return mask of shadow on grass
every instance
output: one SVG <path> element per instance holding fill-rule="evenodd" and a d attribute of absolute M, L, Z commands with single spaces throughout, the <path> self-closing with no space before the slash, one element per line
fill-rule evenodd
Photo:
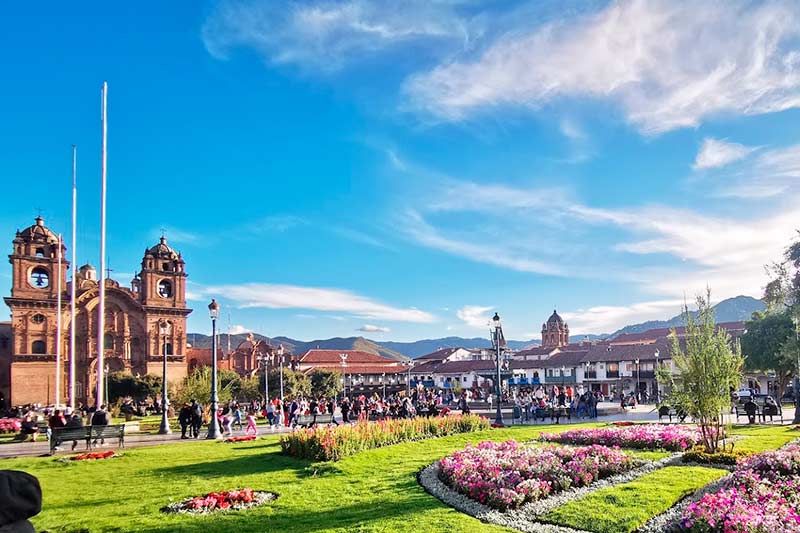
<path fill-rule="evenodd" d="M 277 453 L 265 453 L 254 455 L 246 455 L 219 460 L 158 468 L 153 471 L 158 474 L 166 474 L 172 476 L 198 476 L 206 478 L 213 477 L 228 477 L 239 474 L 246 475 L 283 471 L 289 471 L 302 472 L 312 463 L 300 460 Z"/>
<path fill-rule="evenodd" d="M 229 513 L 206 517 L 193 517 L 155 527 L 137 529 L 137 531 L 149 533 L 226 531 L 234 531 L 238 533 L 271 531 L 292 532 L 308 532 L 335 529 L 348 530 L 370 529 L 383 530 L 388 527 L 387 520 L 402 520 L 404 516 L 412 515 L 442 507 L 442 503 L 423 492 L 416 494 L 409 494 L 400 500 L 394 499 L 384 502 L 371 499 L 360 503 L 336 506 L 330 499 L 318 502 L 320 505 L 302 505 L 287 509 L 277 506 L 272 514 L 266 516 L 249 512 Z M 308 494 L 309 498 L 313 499 L 313 494 Z"/>

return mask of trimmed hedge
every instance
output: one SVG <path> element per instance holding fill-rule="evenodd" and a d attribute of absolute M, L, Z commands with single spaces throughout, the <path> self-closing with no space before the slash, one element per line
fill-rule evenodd
<path fill-rule="evenodd" d="M 685 463 L 714 464 L 735 466 L 738 460 L 749 456 L 745 451 L 725 451 L 714 453 L 708 453 L 703 446 L 698 446 L 684 453 L 681 460 Z"/>
<path fill-rule="evenodd" d="M 488 421 L 483 417 L 471 414 L 432 418 L 396 419 L 374 422 L 360 422 L 356 424 L 331 427 L 318 427 L 310 429 L 301 429 L 282 436 L 280 442 L 283 453 L 294 457 L 316 461 L 335 461 L 362 451 L 409 441 L 413 441 L 456 434 L 486 430 L 490 428 Z"/>

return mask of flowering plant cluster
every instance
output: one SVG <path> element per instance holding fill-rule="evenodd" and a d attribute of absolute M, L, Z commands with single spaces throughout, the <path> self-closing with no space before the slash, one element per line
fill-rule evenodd
<path fill-rule="evenodd" d="M 730 482 L 726 487 L 714 493 L 704 495 L 699 501 L 690 504 L 684 511 L 679 526 L 681 530 L 694 533 L 731 533 L 738 532 L 761 533 L 783 532 L 800 533 L 800 446 L 794 445 L 777 451 L 768 452 L 745 459 L 738 464 Z"/>
<path fill-rule="evenodd" d="M 112 450 L 107 451 L 99 452 L 91 452 L 77 455 L 70 457 L 70 460 L 76 461 L 85 460 L 97 460 L 109 458 L 113 457 L 117 454 Z"/>
<path fill-rule="evenodd" d="M 468 414 L 433 418 L 392 419 L 375 422 L 362 422 L 352 425 L 344 425 L 333 427 L 317 427 L 309 429 L 301 429 L 282 436 L 280 442 L 284 454 L 315 461 L 335 461 L 347 456 L 366 450 L 403 442 L 490 429 L 488 421 L 481 416 Z"/>
<path fill-rule="evenodd" d="M 698 430 L 684 426 L 676 425 L 643 424 L 624 427 L 591 428 L 571 430 L 556 434 L 544 433 L 540 436 L 541 440 L 546 441 L 577 445 L 588 445 L 595 444 L 625 448 L 646 449 L 651 450 L 662 449 L 672 451 L 683 451 L 695 446 L 702 438 Z"/>
<path fill-rule="evenodd" d="M 223 442 L 228 443 L 235 443 L 240 442 L 251 441 L 256 440 L 256 436 L 252 435 L 246 435 L 244 436 L 238 436 L 226 438 Z"/>
<path fill-rule="evenodd" d="M 21 421 L 16 418 L 0 418 L 0 434 L 7 433 L 18 433 L 21 429 Z"/>
<path fill-rule="evenodd" d="M 621 427 L 626 427 L 635 425 L 636 424 L 632 421 L 615 421 L 611 423 L 611 425 Z"/>
<path fill-rule="evenodd" d="M 455 453 L 440 461 L 440 474 L 442 481 L 453 489 L 483 504 L 502 510 L 517 507 L 528 501 L 535 501 L 572 487 L 586 486 L 597 480 L 630 470 L 637 465 L 635 460 L 629 455 L 617 449 L 597 445 L 574 448 L 555 446 L 538 447 L 524 446 L 512 440 L 501 443 L 484 442 Z"/>
<path fill-rule="evenodd" d="M 202 496 L 193 497 L 177 503 L 169 505 L 161 509 L 162 512 L 171 513 L 180 513 L 203 514 L 211 512 L 229 510 L 240 510 L 262 505 L 274 500 L 277 496 L 272 493 L 255 491 L 249 487 L 237 490 L 212 492 Z"/>

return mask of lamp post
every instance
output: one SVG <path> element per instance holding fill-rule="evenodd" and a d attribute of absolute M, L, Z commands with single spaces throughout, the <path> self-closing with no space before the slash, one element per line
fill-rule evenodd
<path fill-rule="evenodd" d="M 659 359 L 660 353 L 657 348 L 654 353 L 656 363 L 655 366 L 655 371 L 654 373 L 656 389 L 656 405 L 660 405 L 660 389 L 658 381 L 658 372 L 660 368 L 659 363 Z"/>
<path fill-rule="evenodd" d="M 492 320 L 492 325 L 493 329 L 492 340 L 494 345 L 496 360 L 496 381 L 495 385 L 496 399 L 496 413 L 495 424 L 500 426 L 504 425 L 501 408 L 501 350 L 502 327 L 499 314 L 496 312 Z"/>
<path fill-rule="evenodd" d="M 637 373 L 637 381 L 636 392 L 635 396 L 637 403 L 639 402 L 640 390 L 640 359 L 636 357 L 635 361 Z"/>
<path fill-rule="evenodd" d="M 209 428 L 206 438 L 214 440 L 221 438 L 217 416 L 218 404 L 217 373 L 217 353 L 218 349 L 217 345 L 216 324 L 219 315 L 220 305 L 213 298 L 211 302 L 208 306 L 209 314 L 212 324 L 212 341 L 211 396 L 211 408 Z"/>
<path fill-rule="evenodd" d="M 105 373 L 104 377 L 105 381 L 105 402 L 108 409 L 109 407 L 110 400 L 109 385 L 109 369 L 110 371 L 109 365 L 106 364 L 104 369 Z"/>
<path fill-rule="evenodd" d="M 266 410 L 266 405 L 269 401 L 269 390 L 268 381 L 269 363 L 270 357 L 265 354 L 264 355 L 258 356 L 257 360 L 264 365 L 265 387 L 265 394 L 264 407 Z"/>
<path fill-rule="evenodd" d="M 347 385 L 346 372 L 348 353 L 340 353 L 339 355 L 341 359 L 341 363 L 343 376 L 343 398 L 347 397 Z"/>
<path fill-rule="evenodd" d="M 385 403 L 386 399 L 386 374 L 384 373 L 382 373 L 381 378 L 383 389 L 383 400 Z"/>
<path fill-rule="evenodd" d="M 162 379 L 162 402 L 161 400 L 162 414 L 161 421 L 158 434 L 164 435 L 171 434 L 171 430 L 169 426 L 167 412 L 168 408 L 167 387 L 167 334 L 169 330 L 168 324 L 164 319 L 160 323 L 160 330 L 163 340 L 163 356 Z"/>
<path fill-rule="evenodd" d="M 410 386 L 411 370 L 414 366 L 415 365 L 414 361 L 410 360 L 403 363 L 403 364 L 408 367 L 407 372 L 407 396 L 411 397 L 410 396 L 411 392 L 410 390 Z"/>
<path fill-rule="evenodd" d="M 793 317 L 793 322 L 795 331 L 796 345 L 798 350 L 797 357 L 797 371 L 795 376 L 794 385 L 795 413 L 794 416 L 793 424 L 800 424 L 800 337 L 798 319 L 797 317 Z"/>
<path fill-rule="evenodd" d="M 278 427 L 282 426 L 284 418 L 283 413 L 284 397 L 283 380 L 284 348 L 282 344 L 280 344 L 277 351 L 279 358 L 279 370 L 280 408 L 280 413 Z"/>
<path fill-rule="evenodd" d="M 566 368 L 565 365 L 562 365 L 561 370 L 561 381 L 562 383 L 561 392 L 564 392 L 565 384 L 565 372 Z"/>

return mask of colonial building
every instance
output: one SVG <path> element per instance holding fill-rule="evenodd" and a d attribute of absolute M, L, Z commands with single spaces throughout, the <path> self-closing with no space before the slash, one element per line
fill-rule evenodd
<path fill-rule="evenodd" d="M 67 399 L 70 329 L 76 328 L 75 366 L 76 400 L 80 402 L 94 402 L 98 351 L 102 345 L 106 366 L 109 372 L 125 371 L 141 375 L 149 373 L 160 374 L 163 356 L 167 356 L 169 381 L 177 381 L 186 376 L 186 318 L 192 311 L 186 307 L 186 276 L 184 258 L 168 245 L 165 236 L 154 246 L 145 250 L 140 269 L 127 289 L 112 279 L 105 279 L 105 330 L 99 343 L 97 330 L 99 293 L 97 273 L 91 265 L 81 266 L 76 277 L 76 316 L 72 317 L 70 311 L 70 280 L 66 279 L 70 263 L 63 259 L 58 270 L 58 237 L 38 216 L 33 225 L 15 235 L 9 260 L 12 266 L 11 296 L 4 299 L 11 310 L 11 354 L 4 359 L 0 350 L 0 388 L 13 405 L 39 402 L 51 405 L 55 400 L 55 380 L 60 379 L 63 404 Z M 55 376 L 57 343 L 61 343 L 62 375 Z M 63 290 L 61 310 L 57 309 L 58 277 Z M 56 331 L 57 315 L 60 311 L 63 329 L 59 338 Z M 66 248 L 62 245 L 62 258 L 66 257 Z"/>

